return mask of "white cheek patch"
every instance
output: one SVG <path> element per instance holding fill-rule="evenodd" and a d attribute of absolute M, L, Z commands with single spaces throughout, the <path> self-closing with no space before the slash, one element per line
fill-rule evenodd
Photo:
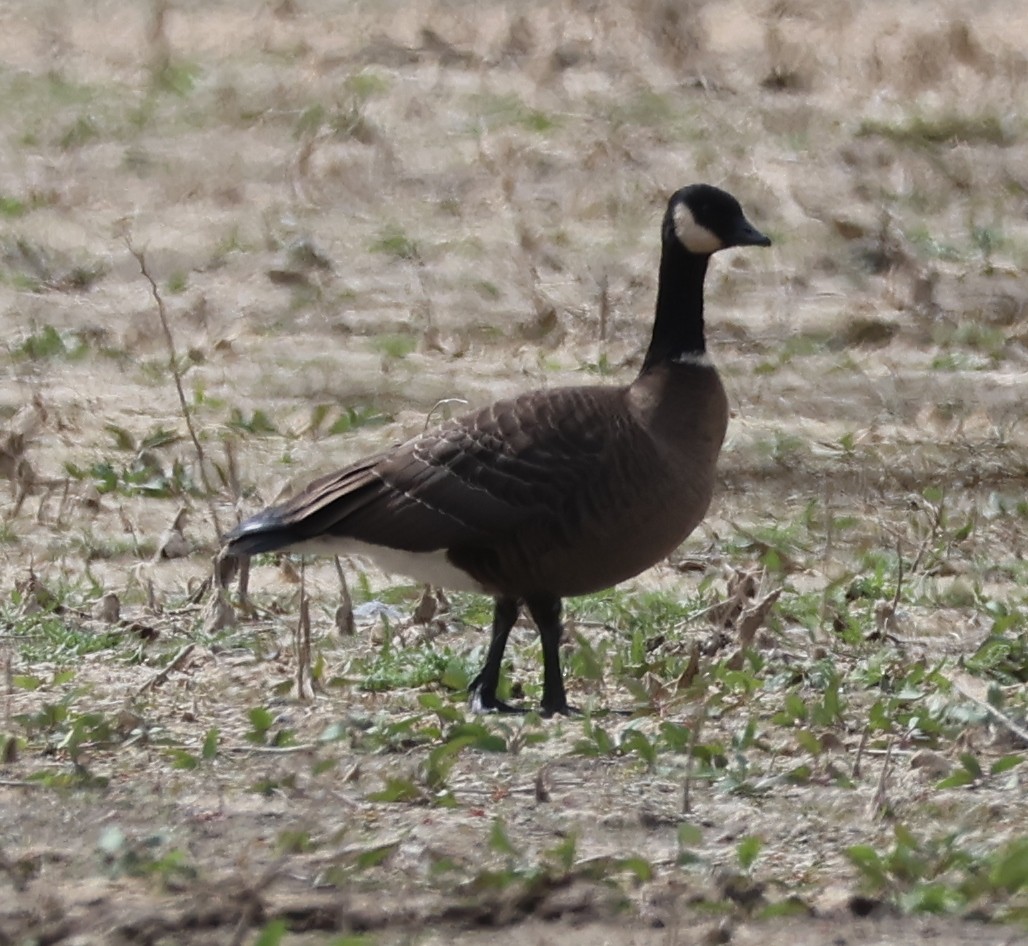
<path fill-rule="evenodd" d="M 676 237 L 689 253 L 700 254 L 710 254 L 722 249 L 724 245 L 720 239 L 711 231 L 697 222 L 688 206 L 683 203 L 679 203 L 674 206 L 673 215 L 674 226 Z"/>

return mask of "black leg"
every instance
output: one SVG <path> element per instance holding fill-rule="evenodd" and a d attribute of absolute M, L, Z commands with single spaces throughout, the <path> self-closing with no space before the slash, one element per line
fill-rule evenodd
<path fill-rule="evenodd" d="M 521 604 L 516 598 L 496 598 L 491 640 L 485 664 L 482 670 L 471 683 L 468 689 L 472 711 L 481 712 L 517 713 L 525 711 L 509 705 L 498 699 L 496 693 L 499 682 L 502 659 L 510 631 L 517 619 Z"/>
<path fill-rule="evenodd" d="M 559 650 L 562 634 L 561 612 L 562 606 L 560 598 L 549 596 L 540 596 L 526 600 L 527 607 L 540 633 L 543 655 L 543 687 L 542 708 L 544 715 L 549 716 L 556 714 L 571 715 L 574 711 L 567 703 L 560 664 Z"/>

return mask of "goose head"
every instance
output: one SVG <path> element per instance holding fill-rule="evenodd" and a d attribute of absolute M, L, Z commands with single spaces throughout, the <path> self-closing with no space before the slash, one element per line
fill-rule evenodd
<path fill-rule="evenodd" d="M 747 220 L 737 200 L 725 191 L 707 184 L 695 184 L 680 189 L 671 196 L 663 226 L 663 240 L 678 242 L 687 253 L 697 256 L 708 256 L 722 249 L 738 246 L 771 246 L 771 240 Z"/>

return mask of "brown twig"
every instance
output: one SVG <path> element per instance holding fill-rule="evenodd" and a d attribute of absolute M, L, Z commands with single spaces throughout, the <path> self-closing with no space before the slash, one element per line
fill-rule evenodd
<path fill-rule="evenodd" d="M 887 810 L 888 806 L 887 793 L 888 776 L 890 771 L 894 739 L 890 736 L 886 749 L 886 753 L 881 773 L 870 808 L 870 814 L 874 817 L 881 817 Z"/>
<path fill-rule="evenodd" d="M 609 281 L 608 275 L 605 271 L 601 276 L 599 280 L 598 292 L 599 296 L 599 339 L 601 343 L 607 342 L 608 338 L 610 318 Z"/>
<path fill-rule="evenodd" d="M 682 813 L 686 815 L 691 812 L 691 786 L 695 764 L 695 749 L 698 742 L 700 733 L 706 718 L 706 698 L 704 698 L 690 734 L 686 764 L 686 774 L 683 782 Z"/>
<path fill-rule="evenodd" d="M 140 695 L 156 688 L 166 682 L 172 672 L 183 667 L 195 648 L 195 643 L 189 643 L 179 650 L 169 663 L 140 687 L 136 694 Z"/>
<path fill-rule="evenodd" d="M 204 486 L 209 510 L 219 544 L 223 534 L 212 497 L 214 493 L 207 474 L 204 451 L 193 424 L 191 414 L 184 391 L 181 373 L 179 369 L 176 349 L 164 302 L 158 286 L 148 268 L 143 251 L 136 249 L 130 238 L 125 237 L 126 246 L 139 265 L 142 276 L 149 283 L 152 295 L 155 302 L 169 356 L 169 363 L 175 384 L 181 411 L 197 457 L 200 476 Z"/>
<path fill-rule="evenodd" d="M 861 765 L 865 750 L 870 737 L 870 726 L 865 726 L 861 737 L 853 767 L 852 774 L 854 781 L 860 777 Z"/>
<path fill-rule="evenodd" d="M 4 712 L 4 729 L 9 732 L 11 729 L 13 694 L 14 696 L 13 669 L 13 658 L 11 650 L 5 646 L 2 651 L 3 657 L 4 693 L 5 693 Z"/>
<path fill-rule="evenodd" d="M 334 563 L 341 587 L 340 602 L 335 614 L 335 623 L 340 636 L 352 636 L 355 632 L 355 621 L 352 600 L 344 570 L 338 556 L 334 556 Z"/>
<path fill-rule="evenodd" d="M 299 614 L 294 641 L 297 664 L 296 674 L 297 698 L 302 701 L 312 701 L 314 697 L 311 663 L 311 637 L 310 606 L 305 583 L 305 559 L 301 558 L 300 577 L 300 593 Z"/>
<path fill-rule="evenodd" d="M 898 535 L 896 541 L 897 563 L 897 574 L 896 585 L 891 607 L 894 615 L 900 599 L 904 574 L 903 569 L 902 546 L 902 540 Z"/>

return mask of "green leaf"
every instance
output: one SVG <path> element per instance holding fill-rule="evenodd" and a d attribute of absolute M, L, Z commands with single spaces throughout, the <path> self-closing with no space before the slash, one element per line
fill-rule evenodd
<path fill-rule="evenodd" d="M 471 722 L 456 725 L 447 735 L 447 744 L 453 743 L 459 750 L 466 746 L 480 751 L 493 752 L 507 752 L 507 741 L 501 736 L 492 732 L 483 724 Z"/>
<path fill-rule="evenodd" d="M 510 857 L 517 857 L 520 853 L 510 840 L 506 830 L 505 824 L 501 817 L 497 816 L 492 823 L 488 842 L 491 849 L 497 853 Z"/>
<path fill-rule="evenodd" d="M 32 675 L 15 675 L 10 679 L 16 688 L 28 691 L 34 691 L 43 685 L 44 681 L 39 677 Z"/>
<path fill-rule="evenodd" d="M 652 864 L 646 859 L 637 855 L 632 855 L 622 859 L 618 862 L 620 867 L 627 872 L 632 873 L 640 883 L 647 883 L 653 879 L 654 873 Z"/>
<path fill-rule="evenodd" d="M 937 883 L 919 883 L 911 890 L 903 893 L 900 898 L 900 904 L 906 910 L 912 912 L 936 914 L 943 914 L 950 913 L 961 905 L 961 899 L 958 892 L 945 884 Z"/>
<path fill-rule="evenodd" d="M 145 436 L 139 445 L 139 451 L 158 449 L 175 443 L 182 439 L 180 435 L 173 430 L 162 428 L 158 428 Z"/>
<path fill-rule="evenodd" d="M 362 852 L 358 855 L 355 861 L 355 865 L 358 870 L 365 870 L 377 866 L 382 863 L 399 848 L 399 841 L 373 847 Z"/>
<path fill-rule="evenodd" d="M 181 770 L 194 770 L 200 765 L 200 759 L 196 756 L 181 748 L 169 748 L 168 753 L 173 768 Z"/>
<path fill-rule="evenodd" d="M 742 839 L 737 846 L 736 852 L 738 861 L 742 869 L 748 872 L 752 866 L 760 852 L 763 846 L 763 842 L 758 836 L 747 836 Z"/>
<path fill-rule="evenodd" d="M 366 797 L 371 801 L 393 803 L 412 803 L 424 801 L 424 797 L 421 791 L 410 779 L 392 777 L 387 779 L 385 787 L 379 791 L 370 793 Z"/>
<path fill-rule="evenodd" d="M 804 701 L 795 693 L 789 692 L 785 698 L 785 709 L 792 719 L 799 721 L 807 720 L 808 710 Z"/>
<path fill-rule="evenodd" d="M 464 664 L 456 658 L 449 661 L 444 669 L 440 681 L 441 685 L 452 691 L 465 691 L 470 683 L 470 676 Z"/>
<path fill-rule="evenodd" d="M 822 751 L 821 743 L 819 739 L 814 733 L 809 730 L 797 730 L 795 734 L 797 742 L 804 750 L 816 757 L 820 755 Z"/>
<path fill-rule="evenodd" d="M 982 769 L 976 757 L 972 754 L 968 752 L 963 752 L 959 757 L 964 767 L 971 775 L 973 779 L 980 779 L 982 776 Z"/>
<path fill-rule="evenodd" d="M 1021 838 L 1012 842 L 1001 851 L 990 873 L 990 880 L 993 886 L 1005 890 L 1008 894 L 1013 894 L 1028 888 L 1028 838 Z"/>
<path fill-rule="evenodd" d="M 939 790 L 946 789 L 963 787 L 972 784 L 975 780 L 975 776 L 966 769 L 959 769 L 949 776 L 936 783 L 935 788 Z"/>
<path fill-rule="evenodd" d="M 276 919 L 267 924 L 261 931 L 256 940 L 254 940 L 253 946 L 279 946 L 283 939 L 287 931 L 287 924 L 285 920 L 281 919 Z"/>
<path fill-rule="evenodd" d="M 702 831 L 699 826 L 688 822 L 684 822 L 678 826 L 677 835 L 677 842 L 680 847 L 701 843 L 703 836 Z"/>
<path fill-rule="evenodd" d="M 211 728 L 206 735 L 202 746 L 201 755 L 204 760 L 209 761 L 215 758 L 217 754 L 219 741 L 219 732 L 217 728 Z"/>
<path fill-rule="evenodd" d="M 877 730 L 889 733 L 892 729 L 892 721 L 891 717 L 887 711 L 884 701 L 878 700 L 872 706 L 868 715 L 868 723 L 872 730 Z"/>
<path fill-rule="evenodd" d="M 764 920 L 782 917 L 793 917 L 797 916 L 808 917 L 814 913 L 812 906 L 797 895 L 793 895 L 779 902 L 769 904 L 756 914 L 757 919 Z"/>
<path fill-rule="evenodd" d="M 274 715 L 265 707 L 254 707 L 248 711 L 247 715 L 252 727 L 251 731 L 246 734 L 245 738 L 250 742 L 259 744 L 265 741 L 266 734 L 274 722 Z"/>
<path fill-rule="evenodd" d="M 657 750 L 643 732 L 635 729 L 629 729 L 622 735 L 620 746 L 622 752 L 636 752 L 646 763 L 651 769 L 657 762 Z"/>
<path fill-rule="evenodd" d="M 566 837 L 553 848 L 545 852 L 547 857 L 552 859 L 565 871 L 570 871 L 574 865 L 576 859 L 577 847 L 577 838 L 572 834 Z"/>
<path fill-rule="evenodd" d="M 1023 755 L 1012 754 L 1003 757 L 992 764 L 990 770 L 990 775 L 998 775 L 1017 767 L 1025 760 Z"/>
<path fill-rule="evenodd" d="M 847 849 L 845 853 L 850 862 L 859 870 L 861 874 L 877 888 L 884 888 L 890 884 L 882 860 L 876 851 L 870 845 L 854 845 Z"/>
<path fill-rule="evenodd" d="M 682 752 L 687 751 L 691 737 L 691 733 L 688 728 L 675 723 L 667 722 L 662 722 L 660 728 L 660 733 L 663 740 L 668 749 L 673 752 Z"/>
<path fill-rule="evenodd" d="M 319 403 L 312 408 L 310 420 L 308 424 L 308 429 L 310 433 L 317 434 L 325 421 L 332 406 L 327 403 Z"/>
<path fill-rule="evenodd" d="M 810 765 L 802 764 L 788 771 L 786 775 L 789 781 L 795 784 L 808 784 L 813 771 Z"/>
<path fill-rule="evenodd" d="M 114 446 L 118 449 L 128 451 L 135 451 L 135 441 L 131 433 L 125 429 L 113 424 L 105 424 L 104 429 L 111 435 L 114 442 Z"/>

